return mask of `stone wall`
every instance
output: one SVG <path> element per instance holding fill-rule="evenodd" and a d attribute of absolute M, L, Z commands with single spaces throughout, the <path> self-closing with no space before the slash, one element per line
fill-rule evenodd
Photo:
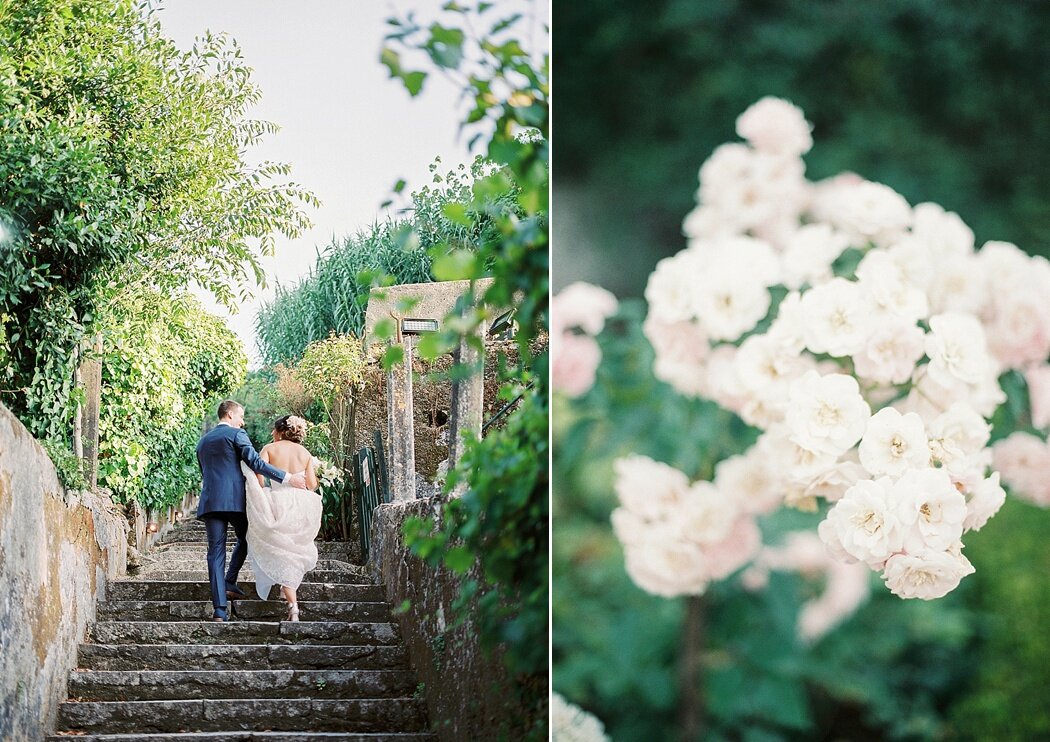
<path fill-rule="evenodd" d="M 106 582 L 125 573 L 127 552 L 126 521 L 107 499 L 93 493 L 66 492 L 60 484 L 50 459 L 22 424 L 0 404 L 0 738 L 6 742 L 40 741 L 52 730 L 59 703 L 65 699 L 68 672 L 75 667 L 78 644 L 83 640 L 87 624 L 94 619 L 96 599 L 102 596 Z"/>
<path fill-rule="evenodd" d="M 449 456 L 447 434 L 451 409 L 451 381 L 446 377 L 453 361 L 451 355 L 446 355 L 427 362 L 414 355 L 413 370 L 416 377 L 413 383 L 416 474 L 429 482 L 438 471 L 438 464 Z M 373 430 L 379 430 L 388 452 L 390 444 L 387 440 L 386 375 L 377 361 L 366 368 L 364 389 L 360 394 L 355 418 L 356 430 L 355 448 L 372 445 Z M 483 419 L 488 420 L 507 403 L 497 397 L 500 386 L 499 367 L 501 361 L 507 364 L 517 363 L 518 351 L 514 341 L 487 341 L 486 346 L 486 359 L 484 371 Z"/>
<path fill-rule="evenodd" d="M 407 517 L 432 515 L 432 498 L 383 504 L 375 510 L 368 568 L 374 579 L 385 584 L 386 598 L 394 608 L 413 670 L 422 683 L 432 728 L 442 742 L 459 742 L 463 740 L 514 739 L 517 735 L 501 727 L 508 717 L 504 705 L 512 695 L 507 674 L 499 657 L 486 657 L 468 623 L 449 631 L 453 617 L 452 604 L 458 594 L 461 577 L 443 568 L 434 568 L 407 552 L 400 529 Z M 397 611 L 406 600 L 410 604 L 406 612 Z"/>

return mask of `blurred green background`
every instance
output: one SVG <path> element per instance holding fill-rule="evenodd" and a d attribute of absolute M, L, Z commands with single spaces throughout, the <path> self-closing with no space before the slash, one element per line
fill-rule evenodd
<path fill-rule="evenodd" d="M 810 180 L 849 170 L 897 189 L 911 204 L 932 200 L 959 214 L 974 230 L 979 245 L 990 238 L 1011 241 L 1029 252 L 1050 255 L 1050 2 L 912 0 L 776 2 L 771 0 L 590 0 L 585 3 L 553 3 L 555 69 L 558 99 L 554 116 L 555 290 L 578 278 L 600 282 L 619 295 L 639 295 L 655 260 L 683 248 L 680 223 L 692 206 L 698 167 L 717 145 L 735 139 L 735 118 L 763 95 L 784 96 L 802 108 L 814 126 L 814 147 L 805 159 Z"/>
<path fill-rule="evenodd" d="M 651 376 L 652 351 L 637 329 L 645 307 L 637 300 L 657 259 L 684 248 L 680 221 L 692 207 L 698 167 L 717 145 L 734 139 L 735 118 L 764 94 L 783 96 L 800 106 L 814 125 L 814 149 L 805 157 L 810 180 L 848 170 L 894 187 L 913 204 L 932 200 L 961 215 L 981 243 L 992 238 L 1012 241 L 1031 254 L 1050 252 L 1050 2 L 737 2 L 592 0 L 586 3 L 555 2 L 552 16 L 557 104 L 554 108 L 554 290 L 578 279 L 599 283 L 627 300 L 601 337 L 604 359 L 595 388 L 579 400 L 556 399 L 554 409 L 553 673 L 555 690 L 599 717 L 614 740 L 675 739 L 678 727 L 678 672 L 684 601 L 652 597 L 633 585 L 624 573 L 622 549 L 611 532 L 612 459 L 629 452 L 644 453 L 698 477 L 710 452 L 747 436 L 701 402 L 683 399 Z M 709 739 L 742 740 L 1050 740 L 1050 513 L 1011 496 L 1001 512 L 980 532 L 966 536 L 966 554 L 978 571 L 941 601 L 903 601 L 889 594 L 873 574 L 872 598 L 850 620 L 811 647 L 798 642 L 793 631 L 799 607 L 814 589 L 795 575 L 774 575 L 767 592 L 748 594 L 732 580 L 714 587 L 706 599 L 705 674 Z M 812 516 L 785 512 L 762 523 L 766 538 L 816 523 Z"/>

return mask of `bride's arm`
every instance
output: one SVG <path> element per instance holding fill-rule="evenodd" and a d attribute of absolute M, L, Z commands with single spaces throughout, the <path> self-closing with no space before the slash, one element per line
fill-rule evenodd
<path fill-rule="evenodd" d="M 307 486 L 310 490 L 315 491 L 317 490 L 319 485 L 314 468 L 313 457 L 311 456 L 309 460 L 305 474 Z"/>
<path fill-rule="evenodd" d="M 264 461 L 269 464 L 270 460 L 268 450 L 269 445 L 264 446 L 260 452 L 260 458 Z M 260 488 L 265 488 L 266 484 L 265 481 L 265 477 L 261 474 L 256 474 L 259 482 Z"/>

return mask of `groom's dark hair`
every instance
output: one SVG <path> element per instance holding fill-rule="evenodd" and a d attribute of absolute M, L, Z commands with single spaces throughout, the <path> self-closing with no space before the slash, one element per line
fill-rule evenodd
<path fill-rule="evenodd" d="M 233 408 L 243 407 L 242 405 L 234 400 L 227 399 L 220 403 L 218 409 L 218 419 L 221 420 L 227 416 Z"/>

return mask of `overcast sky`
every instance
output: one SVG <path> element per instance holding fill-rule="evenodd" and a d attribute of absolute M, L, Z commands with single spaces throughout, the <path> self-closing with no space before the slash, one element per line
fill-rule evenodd
<path fill-rule="evenodd" d="M 399 179 L 406 179 L 409 191 L 429 182 L 428 165 L 439 155 L 445 170 L 472 159 L 463 137 L 458 137 L 459 91 L 441 75 L 429 74 L 423 93 L 414 100 L 378 60 L 388 17 L 414 9 L 419 20 L 435 19 L 446 0 L 168 0 L 159 12 L 162 28 L 184 50 L 207 30 L 227 33 L 239 42 L 245 63 L 254 70 L 253 78 L 262 90 L 262 100 L 248 115 L 276 123 L 282 130 L 249 152 L 249 161 L 274 160 L 292 164 L 292 179 L 317 194 L 323 207 L 308 210 L 315 227 L 297 240 L 278 239 L 275 257 L 265 260 L 270 286 L 226 321 L 243 341 L 253 367 L 259 364 L 252 326 L 259 306 L 273 296 L 274 277 L 286 286 L 306 274 L 315 262 L 316 250 L 328 244 L 333 234 L 340 237 L 366 227 L 384 216 L 379 208 Z M 486 17 L 525 7 L 544 16 L 535 20 L 533 33 L 542 33 L 547 11 L 523 0 L 499 0 Z M 197 292 L 211 312 L 229 317 L 206 293 Z"/>

